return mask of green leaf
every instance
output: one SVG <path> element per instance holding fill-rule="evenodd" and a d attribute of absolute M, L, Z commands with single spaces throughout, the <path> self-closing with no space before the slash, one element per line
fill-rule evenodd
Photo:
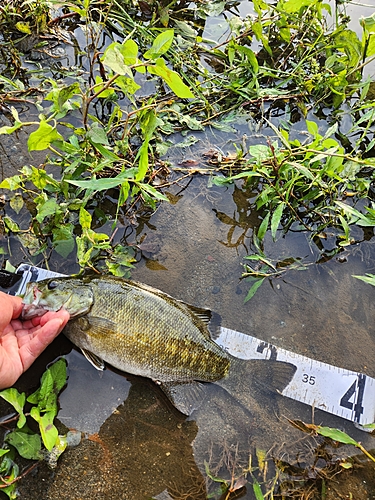
<path fill-rule="evenodd" d="M 356 33 L 350 29 L 346 29 L 338 32 L 334 39 L 336 47 L 344 51 L 348 59 L 347 63 L 349 67 L 353 68 L 357 66 L 362 57 L 362 50 L 361 43 Z"/>
<path fill-rule="evenodd" d="M 129 247 L 125 247 L 121 245 L 117 245 L 114 249 L 113 253 L 109 255 L 111 256 L 106 260 L 106 265 L 109 271 L 116 276 L 121 276 L 119 277 L 128 276 L 130 268 L 134 267 L 132 263 L 136 261 L 134 257 L 134 250 Z"/>
<path fill-rule="evenodd" d="M 106 66 L 110 68 L 114 73 L 121 75 L 133 76 L 131 68 L 129 66 L 136 63 L 136 58 L 134 55 L 135 46 L 137 48 L 136 52 L 137 54 L 138 48 L 135 43 L 129 40 L 123 45 L 117 42 L 114 42 L 109 45 L 105 51 L 101 59 L 102 63 Z M 129 48 L 129 52 L 130 53 L 126 54 L 126 49 Z"/>
<path fill-rule="evenodd" d="M 13 210 L 18 214 L 19 214 L 24 205 L 23 198 L 21 194 L 20 193 L 16 193 L 10 200 L 10 205 Z"/>
<path fill-rule="evenodd" d="M 265 498 L 263 495 L 260 484 L 259 483 L 254 477 L 253 480 L 253 490 L 256 500 L 265 500 Z"/>
<path fill-rule="evenodd" d="M 170 48 L 173 41 L 174 35 L 174 29 L 167 29 L 156 37 L 153 43 L 151 48 L 145 53 L 143 55 L 145 59 L 155 59 L 166 53 Z"/>
<path fill-rule="evenodd" d="M 254 260 L 259 261 L 265 264 L 272 269 L 276 271 L 276 269 L 270 260 L 266 259 L 265 256 L 256 254 L 252 254 L 254 255 L 249 255 L 245 257 L 243 257 L 247 260 Z"/>
<path fill-rule="evenodd" d="M 148 160 L 148 150 L 149 140 L 145 140 L 142 144 L 138 151 L 138 152 L 137 156 L 139 161 L 138 166 L 138 170 L 135 179 L 136 181 L 140 181 L 143 180 L 147 173 L 149 163 Z"/>
<path fill-rule="evenodd" d="M 97 149 L 105 159 L 110 160 L 110 162 L 120 161 L 121 159 L 114 153 L 102 145 L 97 143 L 94 143 L 95 149 Z M 95 168 L 96 172 L 100 170 L 99 166 Z M 108 165 L 112 166 L 111 164 Z"/>
<path fill-rule="evenodd" d="M 82 228 L 83 229 L 91 229 L 91 225 L 92 219 L 91 214 L 83 207 L 80 208 L 79 217 L 79 221 Z"/>
<path fill-rule="evenodd" d="M 52 230 L 53 238 L 53 245 L 56 252 L 64 258 L 67 258 L 69 254 L 73 251 L 75 245 L 73 235 L 73 224 L 68 224 L 66 225 L 61 225 L 57 227 Z"/>
<path fill-rule="evenodd" d="M 354 208 L 344 203 L 339 201 L 335 201 L 335 204 L 342 208 L 347 216 L 350 216 L 349 224 L 355 224 L 359 226 L 366 227 L 371 227 L 375 226 L 375 218 L 366 216 Z"/>
<path fill-rule="evenodd" d="M 370 16 L 366 17 L 362 17 L 360 20 L 360 23 L 364 31 L 368 34 L 375 34 L 375 13 Z"/>
<path fill-rule="evenodd" d="M 166 196 L 159 192 L 159 191 L 149 184 L 139 184 L 141 190 L 146 192 L 156 199 L 161 201 L 165 201 L 169 202 L 169 200 Z"/>
<path fill-rule="evenodd" d="M 98 97 L 102 99 L 114 96 L 116 96 L 116 93 L 113 88 L 107 88 L 103 90 L 102 89 L 104 88 L 105 84 L 102 78 L 98 75 L 96 75 L 95 80 L 95 93 L 96 93 L 100 92 L 98 96 Z M 116 79 L 116 83 L 118 83 L 118 79 Z"/>
<path fill-rule="evenodd" d="M 272 155 L 270 147 L 265 145 L 255 145 L 249 147 L 249 151 L 250 155 L 254 157 L 259 163 L 270 158 Z"/>
<path fill-rule="evenodd" d="M 308 120 L 306 120 L 306 123 L 308 131 L 314 138 L 316 138 L 318 134 L 318 124 L 315 122 Z"/>
<path fill-rule="evenodd" d="M 31 256 L 35 256 L 42 252 L 43 250 L 43 246 L 42 246 L 40 241 L 37 236 L 31 232 L 21 232 L 17 234 L 17 237 L 21 243 L 28 251 Z"/>
<path fill-rule="evenodd" d="M 358 442 L 356 441 L 347 434 L 339 429 L 335 429 L 327 427 L 320 427 L 318 426 L 316 430 L 318 434 L 327 437 L 344 444 L 348 444 L 356 446 L 358 446 Z"/>
<path fill-rule="evenodd" d="M 37 434 L 29 434 L 20 430 L 15 430 L 8 434 L 5 439 L 8 443 L 15 447 L 21 456 L 26 459 L 39 460 L 42 458 L 41 447 L 41 437 Z"/>
<path fill-rule="evenodd" d="M 51 451 L 55 445 L 58 439 L 58 432 L 57 428 L 53 425 L 54 418 L 56 413 L 54 411 L 50 411 L 45 413 L 41 417 L 39 408 L 33 407 L 30 412 L 30 415 L 39 423 L 39 427 L 44 445 L 48 451 Z"/>
<path fill-rule="evenodd" d="M 49 367 L 42 376 L 40 388 L 28 397 L 27 401 L 33 404 L 37 404 L 40 411 L 52 411 L 57 413 L 57 396 L 66 383 L 66 364 L 65 360 L 61 358 Z"/>
<path fill-rule="evenodd" d="M 258 230 L 257 236 L 258 236 L 259 241 L 261 241 L 263 240 L 267 230 L 270 217 L 270 213 L 268 212 L 266 216 L 263 220 Z"/>
<path fill-rule="evenodd" d="M 155 65 L 149 66 L 147 67 L 149 72 L 158 76 L 160 76 L 176 95 L 180 98 L 194 98 L 194 95 L 186 84 L 184 84 L 180 76 L 174 71 L 168 68 L 165 63 L 164 59 L 159 58 L 155 61 Z"/>
<path fill-rule="evenodd" d="M 26 418 L 23 412 L 24 404 L 25 406 L 26 398 L 25 393 L 19 393 L 17 389 L 13 388 L 9 388 L 4 390 L 0 392 L 0 396 L 14 407 L 14 408 L 19 415 L 19 419 L 17 423 L 17 428 L 22 428 L 26 422 Z"/>
<path fill-rule="evenodd" d="M 56 87 L 52 89 L 50 93 L 47 95 L 45 99 L 53 102 L 57 111 L 61 112 L 65 103 L 72 97 L 77 94 L 80 95 L 81 93 L 80 87 L 78 81 L 68 86 L 64 86 L 60 88 Z"/>
<path fill-rule="evenodd" d="M 311 5 L 317 1 L 315 0 L 280 0 L 277 5 L 277 9 L 282 12 L 284 11 L 285 12 L 289 14 L 294 14 L 299 12 L 301 8 L 310 6 Z"/>
<path fill-rule="evenodd" d="M 53 178 L 52 173 L 50 176 L 44 169 L 32 167 L 31 170 L 31 176 L 29 171 L 26 171 L 26 166 L 22 171 L 24 175 L 29 176 L 29 180 L 31 180 L 38 189 L 56 192 L 59 192 L 61 188 L 61 184 Z"/>
<path fill-rule="evenodd" d="M 103 127 L 100 126 L 97 122 L 93 122 L 92 126 L 91 127 L 87 133 L 87 136 L 91 142 L 98 144 L 105 145 L 109 145 L 107 134 Z"/>
<path fill-rule="evenodd" d="M 375 286 L 375 275 L 368 273 L 366 273 L 366 276 L 356 275 L 351 275 L 354 277 L 368 284 Z"/>
<path fill-rule="evenodd" d="M 49 198 L 48 200 L 43 203 L 38 205 L 37 208 L 38 213 L 37 214 L 35 218 L 40 223 L 42 223 L 45 218 L 51 215 L 55 215 L 56 214 L 61 213 L 61 211 L 60 207 L 55 198 Z"/>
<path fill-rule="evenodd" d="M 74 180 L 66 179 L 68 183 L 82 188 L 97 191 L 102 191 L 114 188 L 122 184 L 126 178 L 126 176 L 120 174 L 113 178 L 104 178 L 98 179 L 94 178 L 87 180 L 78 181 Z"/>
<path fill-rule="evenodd" d="M 17 175 L 10 177 L 4 179 L 0 184 L 0 188 L 3 189 L 7 189 L 13 191 L 17 189 L 22 185 L 22 181 L 21 176 Z"/>
<path fill-rule="evenodd" d="M 129 94 L 133 95 L 136 91 L 140 89 L 141 87 L 139 84 L 134 81 L 134 79 L 126 76 L 120 75 L 116 80 L 116 82 L 117 86 L 127 94 Z M 138 72 L 141 68 L 137 68 Z"/>
<path fill-rule="evenodd" d="M 13 221 L 10 217 L 6 216 L 4 216 L 3 219 L 2 219 L 7 229 L 14 233 L 16 233 L 20 231 L 20 229 L 17 223 Z"/>
<path fill-rule="evenodd" d="M 277 207 L 272 216 L 271 223 L 271 233 L 274 240 L 275 240 L 278 227 L 285 207 L 285 203 L 280 203 Z"/>
<path fill-rule="evenodd" d="M 244 301 L 245 303 L 251 299 L 255 294 L 258 289 L 262 284 L 264 282 L 265 278 L 261 278 L 261 279 L 256 280 L 251 287 Z"/>
<path fill-rule="evenodd" d="M 11 134 L 22 127 L 23 123 L 19 122 L 16 122 L 15 125 L 11 126 L 6 126 L 0 127 L 0 135 L 5 135 L 5 134 L 9 135 Z"/>
<path fill-rule="evenodd" d="M 63 140 L 63 138 L 59 132 L 53 127 L 45 121 L 41 121 L 37 130 L 31 133 L 29 137 L 27 142 L 29 151 L 38 151 L 46 149 L 50 146 L 51 143 L 57 140 Z"/>
<path fill-rule="evenodd" d="M 136 64 L 138 61 L 137 54 L 138 56 L 138 47 L 137 43 L 133 40 L 132 39 L 128 39 L 123 43 L 119 46 L 119 49 L 124 58 L 124 63 L 129 66 Z"/>

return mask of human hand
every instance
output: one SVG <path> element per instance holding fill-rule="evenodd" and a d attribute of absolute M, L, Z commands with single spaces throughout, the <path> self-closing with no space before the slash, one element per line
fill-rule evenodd
<path fill-rule="evenodd" d="M 12 386 L 16 381 L 31 365 L 35 360 L 63 329 L 70 317 L 69 313 L 64 310 L 56 312 L 47 312 L 45 315 L 25 321 L 18 320 L 22 310 L 22 298 L 11 296 L 0 292 L 0 389 L 6 388 Z"/>

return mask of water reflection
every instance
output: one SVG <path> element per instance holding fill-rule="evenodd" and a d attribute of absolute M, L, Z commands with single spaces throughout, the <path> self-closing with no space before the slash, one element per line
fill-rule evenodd
<path fill-rule="evenodd" d="M 227 215 L 225 212 L 219 211 L 215 208 L 212 209 L 214 212 L 218 220 L 223 224 L 230 226 L 226 237 L 226 241 L 221 241 L 225 246 L 238 248 L 236 247 L 242 245 L 247 253 L 249 252 L 250 248 L 246 240 L 252 237 L 252 231 L 261 224 L 262 220 L 256 210 L 254 210 L 254 200 L 257 194 L 248 188 L 241 188 L 235 184 L 232 194 L 232 198 L 237 210 L 233 214 L 233 216 Z"/>

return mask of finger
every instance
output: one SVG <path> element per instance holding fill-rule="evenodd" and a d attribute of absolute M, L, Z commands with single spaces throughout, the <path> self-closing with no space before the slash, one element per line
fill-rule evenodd
<path fill-rule="evenodd" d="M 38 318 L 38 322 L 42 327 L 52 319 L 59 318 L 64 322 L 64 327 L 70 318 L 70 314 L 64 309 L 62 309 L 56 312 L 52 311 L 48 312 L 44 315 Z"/>
<path fill-rule="evenodd" d="M 44 350 L 59 334 L 67 322 L 63 318 L 57 317 L 49 321 L 35 332 L 34 336 L 28 342 L 21 346 L 19 352 L 24 371 L 28 369 L 35 360 Z"/>
<path fill-rule="evenodd" d="M 60 311 L 56 312 L 51 311 L 42 316 L 36 317 L 29 320 L 24 321 L 18 320 L 12 320 L 10 323 L 11 328 L 15 331 L 24 330 L 28 330 L 33 331 L 36 327 L 45 325 L 49 320 L 56 318 L 61 318 L 64 322 L 64 326 L 70 317 L 69 313 L 65 309 Z M 4 328 L 4 334 L 7 329 L 7 327 Z"/>
<path fill-rule="evenodd" d="M 11 320 L 17 318 L 21 314 L 22 306 L 22 300 L 20 297 L 16 297 L 8 295 L 0 291 L 0 308 L 1 312 L 0 321 L 0 336 L 2 333 L 4 328 L 9 324 Z"/>

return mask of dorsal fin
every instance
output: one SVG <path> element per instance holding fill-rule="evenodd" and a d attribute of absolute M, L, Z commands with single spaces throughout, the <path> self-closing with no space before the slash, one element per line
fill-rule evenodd
<path fill-rule="evenodd" d="M 206 308 L 201 308 L 187 303 L 171 296 L 166 293 L 152 287 L 152 286 L 137 282 L 131 282 L 132 286 L 144 291 L 146 291 L 164 299 L 173 304 L 181 310 L 190 315 L 193 319 L 198 318 L 207 328 L 209 325 L 209 331 L 207 330 L 201 329 L 202 334 L 207 338 L 212 339 L 217 337 L 220 333 L 219 328 L 221 323 L 221 319 L 219 315 Z"/>
<path fill-rule="evenodd" d="M 203 322 L 207 325 L 211 322 L 212 314 L 211 310 L 197 307 L 189 304 L 187 304 L 181 301 L 178 301 L 183 304 L 196 316 Z"/>

